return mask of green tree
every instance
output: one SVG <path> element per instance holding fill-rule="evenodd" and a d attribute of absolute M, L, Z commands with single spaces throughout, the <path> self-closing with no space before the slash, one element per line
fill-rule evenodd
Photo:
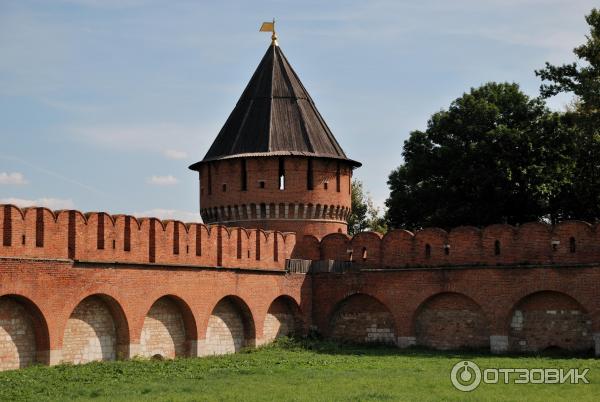
<path fill-rule="evenodd" d="M 517 84 L 503 83 L 489 83 L 464 94 L 453 102 L 448 109 L 436 113 L 430 118 L 426 131 L 413 131 L 405 142 L 403 151 L 404 163 L 390 174 L 388 182 L 391 191 L 386 203 L 388 210 L 386 216 L 389 227 L 419 228 L 427 226 L 452 227 L 460 225 L 483 225 L 505 222 L 513 224 L 545 218 L 554 218 L 557 193 L 569 178 L 573 166 L 569 133 L 560 120 L 560 115 L 549 111 L 542 100 L 530 98 L 521 92 Z"/>
<path fill-rule="evenodd" d="M 580 62 L 555 66 L 547 62 L 545 68 L 535 72 L 543 81 L 540 90 L 542 97 L 547 98 L 560 93 L 572 93 L 575 97 L 572 107 L 567 110 L 563 117 L 564 122 L 573 126 L 577 129 L 573 131 L 574 142 L 577 146 L 574 154 L 576 163 L 571 182 L 564 187 L 558 201 L 562 218 L 573 218 L 593 221 L 600 217 L 600 11 L 594 8 L 585 19 L 590 26 L 590 32 L 585 43 L 575 48 L 574 53 Z"/>
<path fill-rule="evenodd" d="M 362 182 L 356 179 L 352 181 L 351 202 L 352 211 L 348 220 L 348 233 L 352 236 L 360 232 L 367 231 L 373 231 L 381 233 L 385 233 L 387 229 L 385 223 L 385 219 L 380 214 L 379 208 L 375 207 L 371 197 L 368 193 L 365 193 Z"/>

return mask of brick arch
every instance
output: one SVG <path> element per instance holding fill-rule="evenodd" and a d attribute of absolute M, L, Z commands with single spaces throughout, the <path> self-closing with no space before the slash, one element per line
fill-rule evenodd
<path fill-rule="evenodd" d="M 419 305 L 413 316 L 413 326 L 417 344 L 426 347 L 443 350 L 470 349 L 480 349 L 489 348 L 490 330 L 489 320 L 486 316 L 481 306 L 471 298 L 462 293 L 452 292 L 442 292 L 429 297 Z"/>
<path fill-rule="evenodd" d="M 183 356 L 189 356 L 192 346 L 192 342 L 197 339 L 198 332 L 194 316 L 189 306 L 184 300 L 177 296 L 169 294 L 161 297 L 155 300 L 145 315 L 140 338 L 140 355 L 146 357 L 154 357 L 158 355 L 162 358 L 171 358 Z"/>
<path fill-rule="evenodd" d="M 281 295 L 274 299 L 271 303 L 267 312 L 263 326 L 263 336 L 265 342 L 270 342 L 277 338 L 285 336 L 293 336 L 302 334 L 304 326 L 303 317 L 301 310 L 295 299 L 287 295 Z"/>
<path fill-rule="evenodd" d="M 533 352 L 542 351 L 549 348 L 558 348 L 571 351 L 584 352 L 594 348 L 593 331 L 593 325 L 591 316 L 587 309 L 575 298 L 564 292 L 552 290 L 543 290 L 528 294 L 520 299 L 511 309 L 506 324 L 509 335 L 509 349 L 515 352 Z"/>
<path fill-rule="evenodd" d="M 239 351 L 242 347 L 253 347 L 256 343 L 256 331 L 252 313 L 246 302 L 238 296 L 233 295 L 229 295 L 220 299 L 213 307 L 206 323 L 206 335 L 202 354 L 207 355 L 212 355 L 232 353 Z"/>
<path fill-rule="evenodd" d="M 327 335 L 333 339 L 336 340 L 354 343 L 384 343 L 395 344 L 397 332 L 395 320 L 391 312 L 387 306 L 376 298 L 365 293 L 356 293 L 345 298 L 337 303 L 329 318 Z"/>
<path fill-rule="evenodd" d="M 49 360 L 49 332 L 45 317 L 35 303 L 24 296 L 14 294 L 0 295 L 0 354 L 3 358 L 0 362 L 0 371 L 21 368 L 37 363 L 47 364 Z"/>
<path fill-rule="evenodd" d="M 98 360 L 115 360 L 120 357 L 128 356 L 129 344 L 129 328 L 126 316 L 119 302 L 111 296 L 103 293 L 96 293 L 85 297 L 78 302 L 72 311 L 64 327 L 62 343 L 62 361 L 77 364 Z"/>

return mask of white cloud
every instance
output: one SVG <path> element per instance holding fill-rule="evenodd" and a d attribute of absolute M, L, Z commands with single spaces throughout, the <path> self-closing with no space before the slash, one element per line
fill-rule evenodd
<path fill-rule="evenodd" d="M 10 161 L 15 161 L 23 164 L 30 167 L 39 172 L 77 186 L 100 195 L 106 196 L 106 194 L 93 187 L 70 178 L 62 175 L 53 171 L 29 162 L 26 160 L 16 157 L 12 156 L 8 156 L 0 154 L 0 159 L 4 159 Z"/>
<path fill-rule="evenodd" d="M 163 209 L 158 208 L 140 212 L 134 212 L 133 215 L 137 217 L 155 217 L 164 220 L 179 220 L 183 222 L 201 222 L 201 218 L 199 212 L 194 212 L 178 210 L 170 209 Z"/>
<path fill-rule="evenodd" d="M 185 151 L 181 151 L 172 149 L 168 149 L 164 151 L 164 155 L 168 158 L 177 160 L 181 159 L 185 159 L 189 156 L 188 155 Z"/>
<path fill-rule="evenodd" d="M 6 172 L 0 172 L 0 184 L 23 185 L 28 183 L 22 174 L 18 172 L 14 172 L 10 173 Z"/>
<path fill-rule="evenodd" d="M 74 202 L 70 199 L 45 198 L 33 199 L 7 198 L 2 198 L 0 201 L 1 204 L 13 204 L 19 207 L 46 207 L 52 210 L 71 209 L 75 208 Z"/>
<path fill-rule="evenodd" d="M 171 175 L 162 176 L 158 176 L 154 175 L 147 179 L 147 183 L 150 184 L 163 186 L 166 185 L 174 185 L 178 183 L 179 181 L 178 179 Z"/>

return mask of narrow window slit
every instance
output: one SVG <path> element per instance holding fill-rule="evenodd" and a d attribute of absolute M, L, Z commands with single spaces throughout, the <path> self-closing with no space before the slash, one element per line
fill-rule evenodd
<path fill-rule="evenodd" d="M 279 190 L 285 190 L 285 167 L 284 158 L 279 158 L 279 174 L 278 172 L 279 180 Z"/>

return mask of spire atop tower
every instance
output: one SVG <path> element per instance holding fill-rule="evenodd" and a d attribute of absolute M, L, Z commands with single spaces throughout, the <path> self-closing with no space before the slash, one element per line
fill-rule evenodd
<path fill-rule="evenodd" d="M 197 170 L 200 164 L 216 160 L 242 157 L 289 156 L 318 157 L 346 161 L 356 168 L 362 164 L 347 157 L 315 105 L 306 89 L 284 55 L 282 49 L 274 42 L 267 50 L 232 112 L 222 128 L 202 161 L 193 164 L 190 169 Z M 274 32 L 273 22 L 265 22 L 260 31 Z"/>
<path fill-rule="evenodd" d="M 275 19 L 274 17 L 272 22 L 263 22 L 260 29 L 258 30 L 261 32 L 272 32 L 271 39 L 272 40 L 271 45 L 274 46 L 278 46 L 277 37 L 278 39 L 275 29 Z"/>

